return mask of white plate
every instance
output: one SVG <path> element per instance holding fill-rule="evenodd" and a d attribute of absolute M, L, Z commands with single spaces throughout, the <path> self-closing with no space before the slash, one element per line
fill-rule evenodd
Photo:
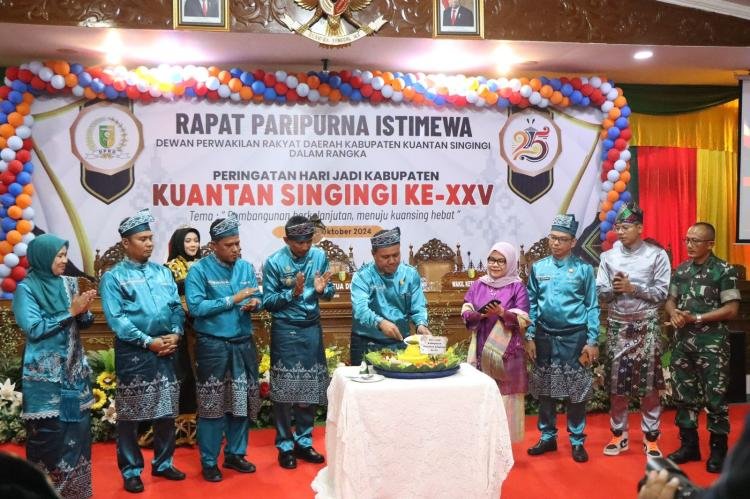
<path fill-rule="evenodd" d="M 348 378 L 355 382 L 366 383 L 371 383 L 381 381 L 386 378 L 382 375 L 378 374 L 374 374 L 366 377 L 360 376 L 352 377 Z"/>

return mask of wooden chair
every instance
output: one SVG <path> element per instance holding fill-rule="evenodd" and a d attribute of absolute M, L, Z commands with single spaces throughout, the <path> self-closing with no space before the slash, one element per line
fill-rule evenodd
<path fill-rule="evenodd" d="M 528 251 L 524 251 L 524 246 L 520 245 L 519 264 L 519 275 L 524 282 L 528 282 L 528 277 L 531 269 L 531 265 L 536 261 L 552 254 L 549 245 L 548 238 L 544 237 L 533 244 Z"/>
<path fill-rule="evenodd" d="M 440 240 L 433 238 L 419 248 L 417 252 L 413 254 L 413 246 L 410 245 L 409 263 L 415 266 L 420 274 L 427 280 L 427 287 L 426 291 L 440 291 L 442 288 L 442 280 L 443 276 L 456 270 L 456 253 L 448 246 Z"/>
<path fill-rule="evenodd" d="M 354 272 L 355 268 L 353 256 L 353 248 L 349 247 L 349 254 L 347 255 L 341 248 L 331 241 L 327 239 L 322 239 L 315 245 L 322 249 L 327 255 L 329 262 L 329 270 L 335 274 L 342 272 L 349 274 Z"/>
<path fill-rule="evenodd" d="M 105 272 L 125 258 L 124 248 L 120 240 L 116 244 L 107 249 L 104 253 L 100 255 L 100 250 L 97 248 L 94 261 L 94 266 L 95 278 L 98 283 Z"/>

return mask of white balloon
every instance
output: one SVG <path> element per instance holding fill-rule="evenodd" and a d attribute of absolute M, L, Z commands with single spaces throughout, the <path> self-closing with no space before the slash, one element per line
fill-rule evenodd
<path fill-rule="evenodd" d="M 393 96 L 394 92 L 393 88 L 391 85 L 387 84 L 382 87 L 381 92 L 384 98 L 389 99 Z"/>
<path fill-rule="evenodd" d="M 154 87 L 149 89 L 149 93 L 152 97 L 157 98 L 161 97 L 162 93 L 161 92 L 158 88 Z"/>
<path fill-rule="evenodd" d="M 3 260 L 4 264 L 9 267 L 12 268 L 18 265 L 19 263 L 19 256 L 13 253 L 9 253 L 7 254 L 6 254 Z"/>
<path fill-rule="evenodd" d="M 6 147 L 0 151 L 0 158 L 4 161 L 9 162 L 15 159 L 16 153 L 11 149 Z"/>
<path fill-rule="evenodd" d="M 7 146 L 15 151 L 16 151 L 20 150 L 23 146 L 23 139 L 16 135 L 12 135 L 14 136 L 9 137 L 6 142 Z"/>
<path fill-rule="evenodd" d="M 84 88 L 79 85 L 77 85 L 72 88 L 72 92 L 74 96 L 78 97 L 82 97 L 84 94 Z"/>
<path fill-rule="evenodd" d="M 54 88 L 59 90 L 65 88 L 65 80 L 63 76 L 58 74 L 52 76 L 50 82 L 51 86 Z"/>
<path fill-rule="evenodd" d="M 11 272 L 11 268 L 4 264 L 0 264 L 0 277 L 7 277 L 9 276 Z"/>
<path fill-rule="evenodd" d="M 194 72 L 194 77 L 196 81 L 201 82 L 205 81 L 209 76 L 208 70 L 206 67 L 200 66 L 202 67 L 197 67 Z"/>
<path fill-rule="evenodd" d="M 485 107 L 486 105 L 486 101 L 484 98 L 480 97 L 479 96 L 475 104 L 477 107 Z"/>
<path fill-rule="evenodd" d="M 17 243 L 13 248 L 13 252 L 18 256 L 21 257 L 26 256 L 27 250 L 27 244 L 20 242 L 21 243 Z"/>
<path fill-rule="evenodd" d="M 374 90 L 381 90 L 383 87 L 385 83 L 384 79 L 380 76 L 376 76 L 378 77 L 373 77 L 372 80 L 371 84 Z"/>
<path fill-rule="evenodd" d="M 38 75 L 40 79 L 46 82 L 50 81 L 54 74 L 53 70 L 48 67 L 44 67 L 39 70 L 39 74 Z"/>
<path fill-rule="evenodd" d="M 591 86 L 595 88 L 599 88 L 602 84 L 601 78 L 597 76 L 595 76 L 591 78 L 589 82 Z"/>
<path fill-rule="evenodd" d="M 288 88 L 292 89 L 296 88 L 299 83 L 299 82 L 296 76 L 292 75 L 288 75 L 285 80 L 285 83 Z"/>
<path fill-rule="evenodd" d="M 529 98 L 533 92 L 533 90 L 530 85 L 522 85 L 519 91 L 520 95 L 525 98 Z"/>
<path fill-rule="evenodd" d="M 218 94 L 221 98 L 227 98 L 231 94 L 231 90 L 229 89 L 228 85 L 224 84 L 221 84 L 218 88 L 217 92 Z"/>
<path fill-rule="evenodd" d="M 613 88 L 607 93 L 606 98 L 609 100 L 614 101 L 618 96 L 619 98 L 619 93 L 616 88 Z"/>
<path fill-rule="evenodd" d="M 391 99 L 394 103 L 395 102 L 399 103 L 403 101 L 403 93 L 400 91 L 394 91 L 392 97 L 391 95 Z"/>
<path fill-rule="evenodd" d="M 532 93 L 529 97 L 529 101 L 531 105 L 537 106 L 542 100 L 541 94 L 538 92 L 532 92 Z"/>
<path fill-rule="evenodd" d="M 306 97 L 310 91 L 309 85 L 305 83 L 300 83 L 296 88 L 296 90 L 297 94 L 301 97 Z"/>
<path fill-rule="evenodd" d="M 33 61 L 29 63 L 29 70 L 33 73 L 38 75 L 39 71 L 44 68 L 44 66 L 42 62 L 38 61 Z"/>
<path fill-rule="evenodd" d="M 139 81 L 136 83 L 136 87 L 138 91 L 142 93 L 147 91 L 148 89 L 149 91 L 149 87 L 147 83 L 143 81 Z"/>
<path fill-rule="evenodd" d="M 619 179 L 620 175 L 620 174 L 617 170 L 613 169 L 614 170 L 610 170 L 607 174 L 607 179 L 611 182 L 615 182 Z"/>
<path fill-rule="evenodd" d="M 24 125 L 22 125 L 16 128 L 16 135 L 22 139 L 26 139 L 30 137 L 31 135 L 31 130 L 28 126 Z"/>
<path fill-rule="evenodd" d="M 605 101 L 601 106 L 601 110 L 605 113 L 607 113 L 614 107 L 614 103 L 611 101 Z"/>
<path fill-rule="evenodd" d="M 221 83 L 218 78 L 214 76 L 211 76 L 206 79 L 205 86 L 210 90 L 214 90 L 212 91 L 218 90 L 218 89 L 221 84 Z"/>
<path fill-rule="evenodd" d="M 22 242 L 26 243 L 27 245 L 36 237 L 33 233 L 29 232 L 29 233 L 23 235 L 22 238 Z"/>
<path fill-rule="evenodd" d="M 549 105 L 549 99 L 545 98 L 543 98 L 538 105 L 539 107 L 544 108 L 548 107 Z"/>
<path fill-rule="evenodd" d="M 603 202 L 608 200 L 608 191 L 602 191 L 600 194 L 600 201 Z"/>
<path fill-rule="evenodd" d="M 373 75 L 371 71 L 367 70 L 362 72 L 361 77 L 362 80 L 364 84 L 368 84 L 372 81 L 373 77 Z"/>
<path fill-rule="evenodd" d="M 241 97 L 239 93 L 240 92 L 233 92 L 230 94 L 230 98 L 233 102 L 237 102 L 241 101 Z"/>
<path fill-rule="evenodd" d="M 519 92 L 520 90 L 522 85 L 519 79 L 514 78 L 509 81 L 509 87 L 515 92 Z"/>
<path fill-rule="evenodd" d="M 608 82 L 603 82 L 600 87 L 601 93 L 607 95 L 612 88 L 612 85 Z"/>
<path fill-rule="evenodd" d="M 7 164 L 5 161 L 0 160 L 0 173 L 4 172 L 7 168 L 8 165 Z"/>
<path fill-rule="evenodd" d="M 478 97 L 477 93 L 473 91 L 468 91 L 466 97 L 467 102 L 471 103 L 472 104 L 476 103 Z"/>
<path fill-rule="evenodd" d="M 34 217 L 34 210 L 32 207 L 28 207 L 22 210 L 22 218 L 25 220 L 32 220 Z"/>
<path fill-rule="evenodd" d="M 602 183 L 602 190 L 608 192 L 613 189 L 613 182 L 609 181 L 605 181 L 603 182 Z"/>
<path fill-rule="evenodd" d="M 30 114 L 24 116 L 24 125 L 28 126 L 29 127 L 33 126 L 33 125 L 35 121 L 34 117 Z"/>
<path fill-rule="evenodd" d="M 620 155 L 620 159 L 627 162 L 628 161 L 631 159 L 631 155 L 630 151 L 626 149 L 626 150 L 621 151 Z"/>
<path fill-rule="evenodd" d="M 287 73 L 285 71 L 279 70 L 275 72 L 275 78 L 277 82 L 283 82 L 285 81 L 287 77 Z"/>
<path fill-rule="evenodd" d="M 618 171 L 619 172 L 624 171 L 627 165 L 625 161 L 621 159 L 618 160 L 614 162 L 614 169 Z"/>
<path fill-rule="evenodd" d="M 317 102 L 320 98 L 320 94 L 318 90 L 316 89 L 310 89 L 308 94 L 307 97 L 309 101 L 313 102 Z"/>

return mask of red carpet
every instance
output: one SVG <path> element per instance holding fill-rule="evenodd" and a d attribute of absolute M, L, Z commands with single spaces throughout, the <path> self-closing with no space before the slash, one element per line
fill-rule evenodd
<path fill-rule="evenodd" d="M 625 454 L 615 457 L 604 456 L 601 451 L 609 439 L 608 418 L 606 414 L 589 415 L 586 446 L 591 460 L 584 464 L 575 463 L 570 456 L 570 448 L 564 428 L 566 418 L 561 414 L 557 423 L 561 429 L 558 452 L 532 458 L 526 454 L 526 449 L 537 440 L 536 417 L 528 417 L 526 423 L 526 440 L 513 446 L 516 463 L 503 486 L 502 498 L 572 499 L 576 498 L 597 499 L 634 499 L 637 482 L 643 474 L 645 457 L 641 450 L 640 416 L 634 412 L 630 417 L 631 435 L 630 450 Z M 93 448 L 94 474 L 94 498 L 99 499 L 152 499 L 162 498 L 203 499 L 226 498 L 300 499 L 314 497 L 309 485 L 321 466 L 300 462 L 296 470 L 284 470 L 277 465 L 273 430 L 258 430 L 251 433 L 248 459 L 257 465 L 257 473 L 245 476 L 230 470 L 223 470 L 225 480 L 215 484 L 202 481 L 197 449 L 178 448 L 175 457 L 176 466 L 189 475 L 184 482 L 172 482 L 159 478 L 151 477 L 149 464 L 143 475 L 146 491 L 141 494 L 134 495 L 124 492 L 115 457 L 114 443 L 95 444 Z M 674 412 L 669 410 L 663 417 L 663 433 L 660 443 L 662 450 L 668 453 L 678 448 L 677 431 L 673 424 Z M 750 403 L 730 406 L 731 425 L 730 446 L 736 441 L 741 431 L 745 416 L 750 410 Z M 690 478 L 700 485 L 709 485 L 717 476 L 705 472 L 705 462 L 683 465 Z M 705 416 L 701 415 L 701 451 L 705 461 L 708 456 L 708 436 L 705 430 Z M 315 448 L 324 451 L 324 427 L 317 427 L 314 433 Z M 23 446 L 0 445 L 0 450 L 24 455 Z M 152 453 L 145 450 L 144 455 L 148 462 Z M 435 463 L 436 472 L 440 467 L 440 463 Z M 397 499 L 423 499 L 419 498 L 392 498 Z"/>

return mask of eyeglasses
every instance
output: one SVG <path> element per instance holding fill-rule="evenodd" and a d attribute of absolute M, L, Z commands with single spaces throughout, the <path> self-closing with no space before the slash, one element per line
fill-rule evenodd
<path fill-rule="evenodd" d="M 692 238 L 689 237 L 684 239 L 684 242 L 688 245 L 697 245 L 701 243 L 708 242 L 712 242 L 713 240 L 704 239 Z"/>
<path fill-rule="evenodd" d="M 497 259 L 492 257 L 488 257 L 487 260 L 487 264 L 490 265 L 490 264 L 505 265 L 506 263 L 506 259 L 502 258 L 501 259 Z"/>
<path fill-rule="evenodd" d="M 552 235 L 551 234 L 547 237 L 551 243 L 569 243 L 574 239 L 571 237 L 564 237 Z"/>
<path fill-rule="evenodd" d="M 616 225 L 613 230 L 617 233 L 626 232 L 636 226 L 633 224 L 626 224 L 624 225 Z"/>

